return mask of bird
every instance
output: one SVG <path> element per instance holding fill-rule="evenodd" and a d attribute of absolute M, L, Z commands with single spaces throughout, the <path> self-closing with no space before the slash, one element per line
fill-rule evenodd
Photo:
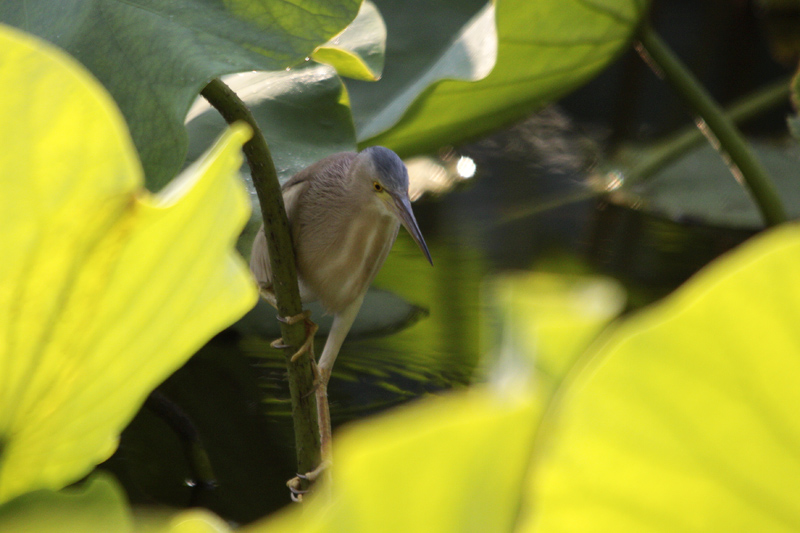
<path fill-rule="evenodd" d="M 333 315 L 333 323 L 316 366 L 317 378 L 317 398 L 326 397 L 326 388 L 337 356 L 362 304 L 365 294 L 385 260 L 396 239 L 401 225 L 408 231 L 431 265 L 433 261 L 414 215 L 408 194 L 409 177 L 406 166 L 396 153 L 386 147 L 372 146 L 358 152 L 341 152 L 325 158 L 300 171 L 282 185 L 282 193 L 294 247 L 301 301 L 305 303 L 319 301 L 328 314 Z M 269 257 L 263 224 L 255 236 L 251 251 L 250 267 L 264 298 L 275 306 Z M 327 437 L 321 427 L 323 442 Z M 301 355 L 302 349 L 294 357 Z"/>

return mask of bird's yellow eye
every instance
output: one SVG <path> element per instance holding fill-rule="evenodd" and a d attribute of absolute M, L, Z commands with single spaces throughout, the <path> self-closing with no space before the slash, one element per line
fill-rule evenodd
<path fill-rule="evenodd" d="M 384 189 L 382 185 L 378 182 L 377 181 L 373 182 L 373 187 L 376 192 L 382 192 Z"/>

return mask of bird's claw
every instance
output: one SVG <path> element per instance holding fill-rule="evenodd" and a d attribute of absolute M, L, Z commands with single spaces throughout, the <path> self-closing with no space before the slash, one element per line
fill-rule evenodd
<path fill-rule="evenodd" d="M 305 321 L 310 322 L 311 310 L 304 310 L 304 311 L 296 315 L 288 317 L 283 317 L 279 315 L 277 317 L 278 320 L 289 325 L 295 324 L 301 321 Z"/>
<path fill-rule="evenodd" d="M 286 484 L 290 491 L 290 495 L 293 502 L 302 502 L 304 495 L 310 492 L 310 485 L 317 481 L 322 474 L 330 465 L 330 461 L 324 459 L 313 471 L 302 474 L 298 473 L 295 477 L 289 480 Z M 305 489 L 301 488 L 303 482 L 307 483 L 309 488 Z"/>
<path fill-rule="evenodd" d="M 307 489 L 299 489 L 302 477 L 298 474 L 295 478 L 290 479 L 286 484 L 290 491 L 290 497 L 293 502 L 298 502 L 298 503 L 303 501 L 303 496 L 310 491 Z"/>
<path fill-rule="evenodd" d="M 310 320 L 311 311 L 306 310 L 301 313 L 290 317 L 277 316 L 278 320 L 286 324 L 291 325 L 295 324 L 301 321 L 305 321 L 306 333 L 306 338 L 303 344 L 291 358 L 291 362 L 296 362 L 303 354 L 312 352 L 314 337 L 319 328 L 314 322 Z M 290 347 L 283 342 L 282 337 L 269 344 L 272 348 L 282 349 Z M 313 352 L 312 359 L 313 361 Z"/>

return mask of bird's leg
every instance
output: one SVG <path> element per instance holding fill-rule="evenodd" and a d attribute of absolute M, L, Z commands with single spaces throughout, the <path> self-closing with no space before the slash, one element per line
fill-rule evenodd
<path fill-rule="evenodd" d="M 329 405 L 327 398 L 327 384 L 329 375 L 324 375 L 318 374 L 317 380 L 318 384 L 315 390 L 318 413 L 318 423 L 320 431 L 321 451 L 322 462 L 312 471 L 302 474 L 298 474 L 287 482 L 287 487 L 289 487 L 291 499 L 295 502 L 302 502 L 304 494 L 308 493 L 309 489 L 304 490 L 301 488 L 304 481 L 308 484 L 313 483 L 327 470 L 331 463 L 330 457 L 331 439 L 331 429 Z"/>
<path fill-rule="evenodd" d="M 265 282 L 258 282 L 259 290 L 261 297 L 277 310 L 277 299 L 275 294 L 272 288 L 272 285 Z"/>
<path fill-rule="evenodd" d="M 287 482 L 293 501 L 302 501 L 302 497 L 307 491 L 301 490 L 302 481 L 315 481 L 331 464 L 331 451 L 332 435 L 329 405 L 327 395 L 327 386 L 330 378 L 333 365 L 343 343 L 361 306 L 363 295 L 342 311 L 334 315 L 333 324 L 318 364 L 315 366 L 317 386 L 315 391 L 317 406 L 322 458 L 321 464 L 311 472 L 300 474 Z"/>
<path fill-rule="evenodd" d="M 335 360 L 361 306 L 363 299 L 362 295 L 340 312 L 335 314 L 332 326 L 318 363 L 319 384 L 316 390 L 316 395 L 322 454 L 323 460 L 330 460 L 330 453 L 332 433 L 329 405 L 327 395 L 327 387 Z"/>

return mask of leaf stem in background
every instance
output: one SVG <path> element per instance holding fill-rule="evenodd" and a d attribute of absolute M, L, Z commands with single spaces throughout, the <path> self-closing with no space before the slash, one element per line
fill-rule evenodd
<path fill-rule="evenodd" d="M 298 315 L 303 311 L 299 294 L 293 246 L 277 173 L 265 138 L 249 109 L 236 93 L 219 79 L 213 79 L 200 93 L 223 117 L 228 123 L 244 121 L 253 129 L 253 138 L 244 145 L 243 150 L 248 163 L 261 208 L 273 277 L 274 289 L 280 316 L 287 317 Z M 304 343 L 306 337 L 305 324 L 301 321 L 292 325 L 281 322 L 281 333 L 285 348 L 292 407 L 298 473 L 312 472 L 321 462 L 320 438 L 314 389 L 314 377 L 310 357 L 303 356 L 293 363 L 290 358 Z"/>
<path fill-rule="evenodd" d="M 625 173 L 626 186 L 639 181 L 645 180 L 653 175 L 663 168 L 706 140 L 701 130 L 695 127 L 689 127 L 658 142 L 652 147 L 640 148 L 636 150 L 642 152 L 637 162 L 633 163 Z M 755 117 L 786 102 L 790 95 L 790 78 L 785 78 L 765 86 L 735 102 L 723 111 L 735 124 L 742 123 Z"/>
<path fill-rule="evenodd" d="M 730 160 L 731 164 L 737 168 L 758 206 L 767 225 L 774 225 L 787 221 L 787 215 L 775 188 L 763 166 L 754 155 L 746 142 L 729 117 L 725 115 L 720 107 L 660 38 L 649 24 L 645 23 L 640 30 L 638 51 L 643 58 L 659 76 L 664 78 L 683 99 L 698 118 L 698 125 L 713 136 L 712 141 Z"/>

